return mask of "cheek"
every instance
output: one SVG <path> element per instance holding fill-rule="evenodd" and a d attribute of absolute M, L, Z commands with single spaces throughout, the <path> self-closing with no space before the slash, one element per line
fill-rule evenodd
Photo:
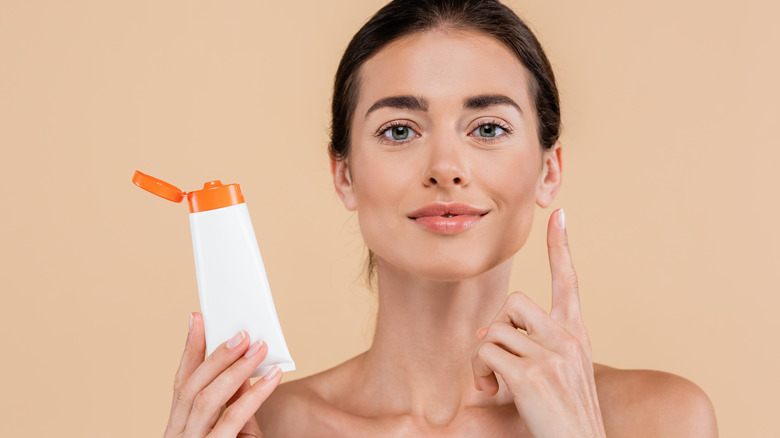
<path fill-rule="evenodd" d="M 499 246 L 507 247 L 505 249 L 513 254 L 521 248 L 529 236 L 535 212 L 537 183 L 540 170 L 536 160 L 526 157 L 507 157 L 505 166 L 493 166 L 492 171 L 487 173 L 484 178 L 484 186 L 495 203 L 501 230 L 497 237 L 503 241 L 495 242 Z"/>
<path fill-rule="evenodd" d="M 413 179 L 412 172 L 407 163 L 403 162 L 395 163 L 391 160 L 376 160 L 377 157 L 356 156 L 353 164 L 357 174 L 353 173 L 359 225 L 367 245 L 372 249 L 377 245 L 382 245 L 381 237 L 394 233 L 400 224 L 399 219 L 403 217 L 403 212 L 399 209 L 403 204 L 403 198 L 410 190 L 410 184 Z M 362 169 L 371 169 L 367 172 L 361 172 Z"/>

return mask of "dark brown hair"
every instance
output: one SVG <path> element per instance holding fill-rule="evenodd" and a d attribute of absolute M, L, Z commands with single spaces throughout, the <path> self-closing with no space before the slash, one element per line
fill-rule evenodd
<path fill-rule="evenodd" d="M 348 159 L 350 152 L 350 126 L 358 100 L 360 67 L 371 57 L 393 41 L 411 34 L 438 29 L 474 30 L 489 35 L 500 41 L 514 53 L 529 73 L 529 93 L 535 106 L 538 120 L 538 138 L 542 149 L 550 149 L 560 136 L 561 122 L 558 91 L 551 66 L 537 38 L 524 22 L 510 9 L 496 0 L 393 0 L 377 12 L 353 37 L 342 56 L 335 78 L 332 106 L 331 137 L 328 154 L 335 160 Z M 372 286 L 375 263 L 373 253 L 369 250 L 368 267 L 368 283 Z"/>

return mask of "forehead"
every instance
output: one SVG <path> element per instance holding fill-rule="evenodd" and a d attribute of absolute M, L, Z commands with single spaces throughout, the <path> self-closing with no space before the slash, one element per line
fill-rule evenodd
<path fill-rule="evenodd" d="M 430 102 L 432 108 L 439 105 L 460 104 L 465 97 L 486 94 L 502 94 L 514 98 L 527 114 L 534 110 L 530 102 L 527 71 L 513 52 L 497 39 L 479 32 L 447 29 L 438 29 L 405 36 L 391 43 L 365 62 L 360 71 L 360 90 L 357 111 L 365 111 L 372 102 L 388 96 L 403 95 L 423 96 Z"/>

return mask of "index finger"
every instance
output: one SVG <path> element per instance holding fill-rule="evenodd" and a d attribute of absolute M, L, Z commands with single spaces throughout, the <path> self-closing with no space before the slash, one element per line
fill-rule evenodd
<path fill-rule="evenodd" d="M 574 325 L 582 325 L 577 276 L 573 264 L 569 246 L 567 232 L 565 226 L 565 215 L 563 209 L 559 209 L 552 214 L 548 222 L 547 242 L 552 281 L 552 305 L 550 314 L 553 319 L 565 327 L 570 329 Z"/>
<path fill-rule="evenodd" d="M 188 338 L 187 338 L 181 360 L 174 379 L 174 391 L 178 390 L 183 382 L 191 375 L 204 360 L 206 348 L 203 320 L 202 314 L 193 311 L 190 315 Z"/>

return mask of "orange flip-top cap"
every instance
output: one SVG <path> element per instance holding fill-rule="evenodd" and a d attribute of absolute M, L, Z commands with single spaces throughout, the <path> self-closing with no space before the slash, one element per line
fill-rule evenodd
<path fill-rule="evenodd" d="M 171 201 L 179 203 L 185 198 L 187 194 L 178 188 L 168 183 L 151 176 L 145 174 L 139 171 L 135 171 L 132 182 L 139 187 L 149 192 Z"/>
<path fill-rule="evenodd" d="M 135 185 L 163 198 L 177 203 L 182 201 L 186 197 L 188 200 L 191 213 L 206 211 L 244 203 L 244 199 L 238 184 L 232 184 L 224 185 L 218 180 L 205 183 L 203 189 L 194 191 L 187 193 L 168 183 L 140 172 L 136 171 L 132 180 Z"/>
<path fill-rule="evenodd" d="M 190 210 L 192 213 L 217 209 L 243 203 L 245 202 L 238 184 L 232 184 L 224 185 L 218 180 L 205 183 L 203 189 L 187 193 L 187 198 L 189 202 Z"/>

